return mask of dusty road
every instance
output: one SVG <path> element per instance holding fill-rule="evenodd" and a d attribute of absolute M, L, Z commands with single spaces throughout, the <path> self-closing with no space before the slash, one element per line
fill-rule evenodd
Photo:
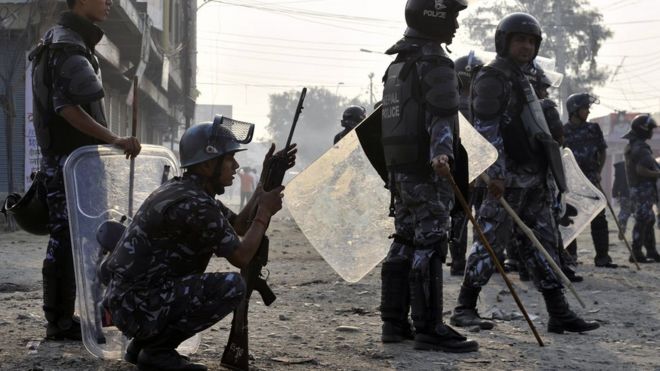
<path fill-rule="evenodd" d="M 583 309 L 569 296 L 573 309 L 587 318 L 600 321 L 602 328 L 587 334 L 558 335 L 546 333 L 547 316 L 542 298 L 530 282 L 521 282 L 514 273 L 512 280 L 546 344 L 542 349 L 538 346 L 524 320 L 498 321 L 494 330 L 469 333 L 481 346 L 479 352 L 465 355 L 414 351 L 411 342 L 388 345 L 380 343 L 380 321 L 378 309 L 380 294 L 379 267 L 357 284 L 346 283 L 329 267 L 308 243 L 284 210 L 271 225 L 270 282 L 279 299 L 270 307 L 266 307 L 253 295 L 250 320 L 252 367 L 257 370 L 302 370 L 317 369 L 340 370 L 512 370 L 563 370 L 567 369 L 620 370 L 660 370 L 660 264 L 645 264 L 639 273 L 627 261 L 628 254 L 623 244 L 617 240 L 610 220 L 611 254 L 616 262 L 628 266 L 620 269 L 594 268 L 593 252 L 588 231 L 579 238 L 580 272 L 586 280 L 575 285 L 588 307 Z M 0 370 L 138 370 L 131 365 L 120 361 L 106 361 L 94 358 L 79 342 L 44 342 L 45 322 L 41 308 L 41 266 L 47 238 L 19 232 L 0 232 Z M 202 344 L 193 359 L 207 364 L 211 370 L 220 369 L 220 357 L 225 345 L 231 318 L 227 318 L 203 333 Z M 501 278 L 494 277 L 481 296 L 479 307 L 481 314 L 496 312 L 511 313 L 517 309 Z M 450 276 L 445 270 L 445 319 L 454 306 L 461 278 Z M 216 258 L 208 270 L 228 270 L 227 264 Z"/>

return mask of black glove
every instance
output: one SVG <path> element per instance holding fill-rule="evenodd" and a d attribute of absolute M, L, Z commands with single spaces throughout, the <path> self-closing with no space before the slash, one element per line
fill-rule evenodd
<path fill-rule="evenodd" d="M 559 220 L 559 224 L 563 226 L 568 226 L 572 224 L 574 222 L 572 218 L 576 216 L 577 216 L 578 212 L 576 208 L 572 205 L 567 203 L 566 206 L 566 210 L 564 214 Z"/>

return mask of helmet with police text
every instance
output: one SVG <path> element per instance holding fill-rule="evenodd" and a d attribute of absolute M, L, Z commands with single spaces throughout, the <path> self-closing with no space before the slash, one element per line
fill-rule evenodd
<path fill-rule="evenodd" d="M 636 116 L 631 123 L 631 127 L 629 132 L 622 137 L 628 139 L 635 137 L 642 139 L 647 139 L 651 138 L 653 129 L 659 126 L 650 114 L 642 114 Z"/>
<path fill-rule="evenodd" d="M 185 168 L 228 154 L 246 150 L 240 144 L 246 144 L 251 141 L 254 129 L 254 124 L 244 123 L 227 118 L 217 114 L 213 123 L 203 123 L 190 127 L 183 135 L 180 140 L 179 149 L 181 161 L 181 167 Z"/>
<path fill-rule="evenodd" d="M 590 108 L 594 104 L 598 104 L 599 102 L 598 98 L 588 93 L 576 93 L 569 96 L 566 102 L 566 106 L 569 117 L 575 113 L 580 109 L 585 108 Z"/>
<path fill-rule="evenodd" d="M 29 233 L 37 235 L 48 235 L 49 213 L 46 198 L 47 190 L 45 184 L 45 173 L 41 172 L 37 172 L 33 178 L 32 184 L 26 193 L 22 196 L 18 193 L 9 194 L 2 205 L 1 212 L 6 215 L 12 215 L 17 224 L 24 230 Z"/>
<path fill-rule="evenodd" d="M 366 118 L 366 110 L 363 106 L 352 105 L 345 109 L 342 116 L 341 124 L 343 127 L 351 129 L 354 128 L 362 121 Z"/>
<path fill-rule="evenodd" d="M 405 34 L 407 36 L 421 36 L 435 40 L 451 35 L 455 32 L 457 27 L 455 18 L 457 13 L 467 8 L 467 0 L 408 0 L 405 9 L 405 17 L 408 28 Z"/>
<path fill-rule="evenodd" d="M 475 55 L 474 51 L 470 51 L 470 54 L 457 58 L 454 62 L 454 68 L 460 81 L 462 86 L 467 87 L 469 86 L 473 75 L 476 69 L 485 64 L 482 59 Z"/>
<path fill-rule="evenodd" d="M 526 13 L 519 12 L 515 13 L 512 13 L 504 17 L 499 23 L 496 29 L 495 38 L 495 43 L 497 55 L 501 57 L 507 57 L 511 37 L 515 34 L 525 34 L 534 36 L 536 39 L 536 47 L 534 57 L 538 54 L 542 40 L 542 31 L 541 26 L 537 19 L 531 15 Z"/>

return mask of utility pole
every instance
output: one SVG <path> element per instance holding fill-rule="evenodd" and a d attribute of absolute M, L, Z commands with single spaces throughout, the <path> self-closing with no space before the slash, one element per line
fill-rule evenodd
<path fill-rule="evenodd" d="M 372 71 L 368 76 L 370 81 L 369 87 L 370 95 L 370 107 L 373 107 L 374 100 L 373 89 L 373 79 L 375 75 Z"/>
<path fill-rule="evenodd" d="M 567 31 L 566 27 L 563 23 L 562 14 L 562 10 L 560 1 L 556 0 L 553 3 L 554 19 L 555 27 L 557 27 L 556 38 L 556 47 L 555 54 L 557 67 L 557 71 L 565 76 L 566 76 L 566 56 L 565 51 L 567 47 L 566 43 L 565 34 Z M 568 87 L 566 83 L 562 83 L 559 88 L 558 105 L 561 110 L 561 118 L 563 122 L 566 122 L 568 118 L 567 112 L 564 108 L 564 103 L 568 95 Z"/>

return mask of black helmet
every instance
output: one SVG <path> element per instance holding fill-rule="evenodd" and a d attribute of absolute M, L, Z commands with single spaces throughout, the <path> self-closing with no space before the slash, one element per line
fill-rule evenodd
<path fill-rule="evenodd" d="M 589 108 L 593 104 L 598 104 L 599 102 L 598 98 L 588 93 L 576 93 L 569 96 L 566 102 L 566 106 L 569 117 L 580 109 L 583 108 Z"/>
<path fill-rule="evenodd" d="M 474 51 L 470 51 L 468 55 L 457 58 L 454 62 L 454 68 L 460 81 L 462 86 L 469 86 L 473 74 L 475 69 L 483 65 L 484 63 L 479 57 L 475 55 Z"/>
<path fill-rule="evenodd" d="M 656 122 L 650 114 L 641 114 L 643 115 L 638 115 L 632 120 L 631 124 L 631 128 L 629 132 L 622 137 L 630 140 L 633 137 L 635 137 L 643 139 L 647 139 L 651 137 L 652 130 L 658 126 Z"/>
<path fill-rule="evenodd" d="M 352 105 L 347 108 L 343 113 L 341 123 L 342 126 L 348 128 L 354 128 L 362 121 L 366 118 L 366 109 L 361 106 Z"/>
<path fill-rule="evenodd" d="M 240 144 L 248 144 L 251 140 L 255 125 L 232 120 L 217 114 L 213 123 L 203 123 L 193 126 L 186 130 L 180 140 L 179 149 L 181 161 L 181 167 L 186 168 L 226 154 L 233 153 L 245 150 Z"/>
<path fill-rule="evenodd" d="M 423 37 L 435 40 L 444 37 L 456 30 L 456 26 L 454 14 L 456 14 L 467 7 L 467 0 L 408 0 L 405 9 L 405 17 L 408 28 L 405 34 L 407 36 L 412 36 Z M 452 13 L 452 17 L 447 15 Z"/>
<path fill-rule="evenodd" d="M 26 193 L 22 196 L 18 193 L 13 193 L 7 196 L 2 207 L 2 213 L 6 215 L 11 214 L 14 218 L 17 224 L 24 230 L 29 233 L 37 235 L 48 235 L 49 214 L 46 200 L 45 173 L 41 172 L 37 172 L 33 178 L 32 184 Z"/>
<path fill-rule="evenodd" d="M 513 13 L 504 17 L 499 23 L 496 29 L 495 38 L 495 43 L 497 55 L 501 57 L 506 57 L 508 53 L 509 43 L 510 39 L 513 34 L 519 33 L 531 35 L 536 38 L 536 49 L 534 54 L 534 58 L 538 54 L 542 40 L 542 33 L 541 26 L 537 19 L 531 15 L 526 13 Z"/>

